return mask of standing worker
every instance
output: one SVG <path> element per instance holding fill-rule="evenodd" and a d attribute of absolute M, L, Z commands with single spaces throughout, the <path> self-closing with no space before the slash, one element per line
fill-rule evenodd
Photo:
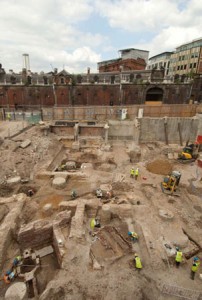
<path fill-rule="evenodd" d="M 136 168 L 135 173 L 135 180 L 137 180 L 139 175 L 139 168 Z"/>
<path fill-rule="evenodd" d="M 130 173 L 130 177 L 132 177 L 132 179 L 135 175 L 135 169 L 133 168 L 131 168 Z"/>
<path fill-rule="evenodd" d="M 141 260 L 137 253 L 134 254 L 135 259 L 134 257 L 135 265 L 136 269 L 141 270 L 142 269 L 142 265 Z"/>
<path fill-rule="evenodd" d="M 176 265 L 177 269 L 182 261 L 183 255 L 179 248 L 180 247 L 176 247 L 176 252 L 177 250 L 175 259 Z"/>
<path fill-rule="evenodd" d="M 11 115 L 9 111 L 7 114 L 7 117 L 8 121 L 11 121 Z"/>
<path fill-rule="evenodd" d="M 200 261 L 198 257 L 194 257 L 194 258 L 191 269 L 191 279 L 194 280 L 195 279 L 195 275 L 199 267 L 200 263 Z"/>

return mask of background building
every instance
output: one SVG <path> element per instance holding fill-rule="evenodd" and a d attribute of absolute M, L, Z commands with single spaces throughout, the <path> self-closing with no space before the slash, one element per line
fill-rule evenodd
<path fill-rule="evenodd" d="M 148 66 L 147 64 L 147 69 L 163 69 L 164 71 L 165 76 L 168 75 L 169 71 L 171 55 L 174 53 L 172 52 L 164 52 L 149 58 Z"/>
<path fill-rule="evenodd" d="M 202 58 L 200 58 L 202 46 L 202 38 L 194 40 L 193 41 L 182 45 L 176 48 L 176 51 L 171 55 L 171 59 L 169 71 L 169 75 L 172 76 L 177 76 L 175 75 L 183 76 L 187 76 L 191 78 L 192 78 L 194 74 L 199 73 L 197 74 L 202 74 Z"/>
<path fill-rule="evenodd" d="M 119 50 L 119 52 L 121 57 L 120 58 L 104 61 L 98 63 L 98 69 L 100 73 L 103 72 L 116 72 L 131 70 L 145 70 L 148 59 L 149 51 L 131 48 L 128 49 Z"/>

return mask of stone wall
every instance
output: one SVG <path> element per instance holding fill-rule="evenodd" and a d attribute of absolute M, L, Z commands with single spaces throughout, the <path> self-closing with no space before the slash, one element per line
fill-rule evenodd
<path fill-rule="evenodd" d="M 44 246 L 48 244 L 52 244 L 53 236 L 53 226 L 51 222 L 44 220 L 39 220 L 20 228 L 20 230 L 18 234 L 18 242 L 21 249 L 23 250 L 27 248 L 31 248 L 36 249 L 36 248 Z"/>

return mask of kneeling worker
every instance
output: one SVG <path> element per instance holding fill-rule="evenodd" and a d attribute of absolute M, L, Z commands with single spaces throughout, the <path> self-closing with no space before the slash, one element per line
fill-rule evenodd
<path fill-rule="evenodd" d="M 136 232 L 130 232 L 129 230 L 128 234 L 132 242 L 133 240 L 134 242 L 138 240 L 138 236 Z"/>

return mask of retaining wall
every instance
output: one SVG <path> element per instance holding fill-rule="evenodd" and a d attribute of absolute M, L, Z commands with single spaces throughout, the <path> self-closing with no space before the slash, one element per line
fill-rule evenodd
<path fill-rule="evenodd" d="M 197 135 L 202 135 L 202 117 L 184 118 L 176 118 L 142 118 L 135 121 L 116 121 L 114 120 L 109 122 L 109 140 L 132 140 L 138 143 L 160 142 L 168 142 L 168 144 L 176 143 L 179 144 L 183 143 L 184 144 L 188 141 L 193 143 L 196 139 Z M 167 133 L 167 141 L 166 141 L 165 122 L 167 123 L 166 129 Z"/>
<path fill-rule="evenodd" d="M 140 132 L 139 141 L 140 143 L 153 142 L 158 141 L 166 143 L 165 122 L 167 122 L 167 137 L 168 143 L 180 143 L 180 132 L 181 130 L 181 140 L 183 144 L 187 142 L 185 141 L 194 142 L 198 134 L 198 129 L 202 122 L 197 118 L 166 118 L 168 119 L 162 118 L 143 118 L 138 121 L 140 121 Z M 180 126 L 180 130 L 179 129 Z"/>

